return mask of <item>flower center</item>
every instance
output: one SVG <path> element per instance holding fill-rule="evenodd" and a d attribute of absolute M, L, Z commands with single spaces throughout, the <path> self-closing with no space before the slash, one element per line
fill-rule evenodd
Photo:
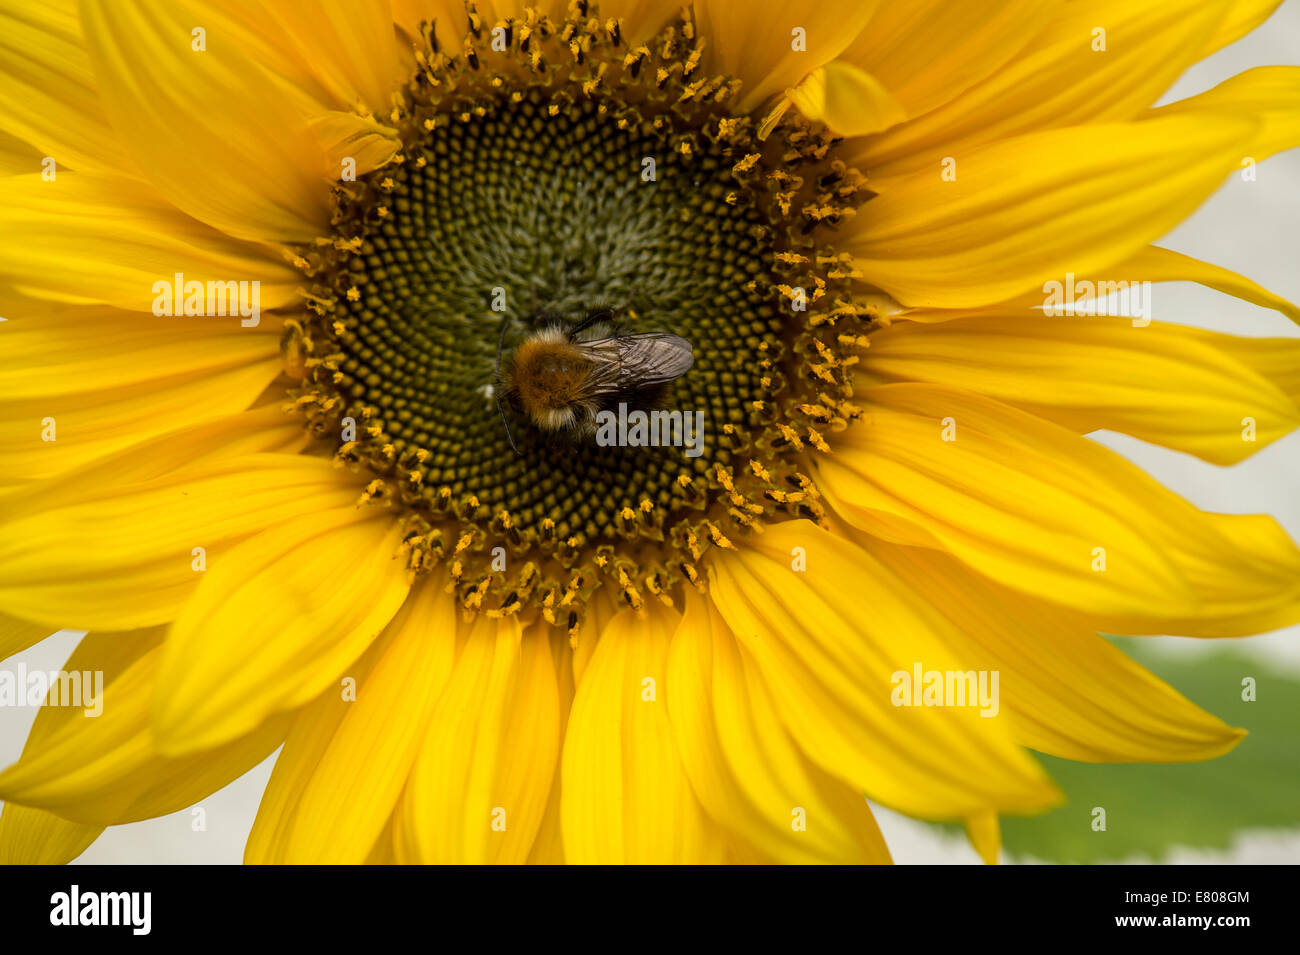
<path fill-rule="evenodd" d="M 337 189 L 336 234 L 299 259 L 311 280 L 311 320 L 285 333 L 290 373 L 302 379 L 294 403 L 316 433 L 337 438 L 337 457 L 374 474 L 365 498 L 399 509 L 408 529 L 404 549 L 412 570 L 445 572 L 467 609 L 502 614 L 534 610 L 572 630 L 592 593 L 609 584 L 627 606 L 654 596 L 671 603 L 678 586 L 703 586 L 697 566 L 703 552 L 762 520 L 821 515 L 804 461 L 853 415 L 849 370 L 871 314 L 849 295 L 850 266 L 821 242 L 821 234 L 866 198 L 859 175 L 830 159 L 831 137 L 792 116 L 761 140 L 756 120 L 727 110 L 738 82 L 700 76 L 693 24 L 678 21 L 639 49 L 628 49 L 617 24 L 584 15 L 554 23 L 532 12 L 491 29 L 477 21 L 455 57 L 429 46 L 394 118 L 403 141 L 395 161 Z M 606 338 L 659 332 L 689 341 L 695 362 L 660 395 L 651 428 L 638 434 L 633 414 L 613 447 L 588 435 L 557 435 L 501 399 L 501 365 L 546 327 L 569 330 L 600 309 L 618 316 Z"/>

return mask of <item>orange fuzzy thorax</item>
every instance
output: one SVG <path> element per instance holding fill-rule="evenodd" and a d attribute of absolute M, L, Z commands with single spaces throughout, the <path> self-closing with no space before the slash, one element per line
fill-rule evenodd
<path fill-rule="evenodd" d="M 518 396 L 520 405 L 525 414 L 539 424 L 548 425 L 555 420 L 555 414 L 584 401 L 587 381 L 593 364 L 580 350 L 567 343 L 533 339 L 521 344 L 512 359 L 509 371 L 509 385 Z"/>

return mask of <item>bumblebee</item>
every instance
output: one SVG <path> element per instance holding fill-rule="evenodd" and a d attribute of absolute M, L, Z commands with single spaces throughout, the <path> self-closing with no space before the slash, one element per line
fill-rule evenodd
<path fill-rule="evenodd" d="M 498 346 L 496 396 L 511 447 L 518 453 L 504 409 L 503 402 L 528 419 L 539 430 L 578 441 L 589 440 L 595 432 L 597 413 L 624 404 L 644 408 L 655 405 L 666 386 L 688 372 L 694 361 L 692 344 L 681 336 L 665 333 L 617 334 L 614 310 L 600 309 L 576 324 L 546 313 L 538 313 L 530 322 L 534 329 L 503 364 L 502 358 L 508 321 L 504 321 Z"/>

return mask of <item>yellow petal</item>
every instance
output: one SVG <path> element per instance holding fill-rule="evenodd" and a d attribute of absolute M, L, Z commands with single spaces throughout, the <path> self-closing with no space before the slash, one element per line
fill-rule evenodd
<path fill-rule="evenodd" d="M 599 636 L 612 619 L 622 611 L 622 605 L 607 592 L 608 588 L 601 588 L 593 597 L 581 622 L 571 654 L 571 681 L 575 686 L 581 682 L 584 672 L 599 641 Z"/>
<path fill-rule="evenodd" d="M 844 136 L 857 136 L 872 133 L 903 121 L 906 117 L 902 107 L 879 80 L 864 70 L 842 61 L 833 61 L 812 72 L 795 87 L 787 91 L 787 97 L 806 118 L 824 123 L 837 133 Z"/>
<path fill-rule="evenodd" d="M 250 406 L 282 370 L 277 336 L 197 318 L 164 318 L 92 307 L 72 307 L 38 317 L 16 316 L 0 328 L 7 359 L 0 375 L 0 442 L 9 450 L 2 484 L 52 476 L 157 435 L 241 411 Z"/>
<path fill-rule="evenodd" d="M 733 838 L 729 838 L 726 843 L 724 859 L 725 864 L 751 866 L 780 864 L 779 860 L 765 854 L 759 850 L 752 844 Z"/>
<path fill-rule="evenodd" d="M 0 812 L 0 865 L 60 865 L 72 861 L 89 847 L 103 830 L 103 826 L 73 822 L 46 810 L 6 802 Z M 137 654 L 132 648 L 133 643 L 146 648 L 150 645 L 148 635 L 142 640 L 135 634 L 116 634 L 110 641 L 103 641 L 106 653 L 96 658 L 80 645 L 64 667 L 64 672 L 86 669 L 123 666 L 122 661 L 134 659 Z M 73 707 L 42 705 L 24 748 L 24 754 L 51 737 L 60 727 L 83 717 L 84 710 Z M 5 643 L 25 628 L 29 636 L 39 633 L 37 640 L 45 638 L 48 627 L 30 628 L 19 622 L 0 615 L 0 659 L 8 655 Z M 14 653 L 36 640 L 32 640 L 12 649 Z M 89 688 L 94 692 L 93 678 Z"/>
<path fill-rule="evenodd" d="M 1174 251 L 1154 246 L 1147 246 L 1124 263 L 1109 270 L 1116 275 L 1131 275 L 1151 282 L 1178 281 L 1195 282 L 1255 304 L 1281 312 L 1296 322 L 1300 322 L 1300 307 L 1265 289 L 1256 283 L 1234 272 Z"/>
<path fill-rule="evenodd" d="M 864 382 L 919 381 L 950 385 L 996 398 L 1082 433 L 1103 429 L 1118 431 L 1222 465 L 1235 463 L 1300 426 L 1300 408 L 1273 383 L 1195 333 L 1175 325 L 1156 323 L 1136 328 L 1130 319 L 1105 316 L 1065 317 L 1029 312 L 951 321 L 935 327 L 900 321 L 872 335 Z M 1300 339 L 1281 346 L 1281 356 L 1300 366 Z M 1243 421 L 1252 420 L 1251 440 L 1243 440 Z"/>
<path fill-rule="evenodd" d="M 56 482 L 43 483 L 5 497 L 0 525 L 0 607 L 36 623 L 92 629 L 130 629 L 171 621 L 187 598 L 209 574 L 218 574 L 239 541 L 283 521 L 332 507 L 350 507 L 357 494 L 325 459 L 292 455 L 264 454 L 228 457 L 198 462 L 166 477 L 114 481 L 112 466 L 89 468 Z M 184 450 L 186 442 L 172 438 L 174 449 L 158 449 L 169 456 Z M 232 634 L 245 630 L 241 623 L 232 627 Z"/>
<path fill-rule="evenodd" d="M 244 863 L 249 864 L 273 864 L 282 862 L 298 818 L 298 809 L 302 796 L 312 783 L 314 771 L 359 695 L 358 688 L 367 678 L 382 655 L 383 641 L 381 637 L 348 667 L 346 675 L 294 714 L 284 744 L 276 758 L 274 771 L 261 799 L 253 827 L 245 844 Z"/>
<path fill-rule="evenodd" d="M 1187 67 L 1201 58 L 1201 51 L 1224 18 L 1226 0 L 1101 0 L 1089 3 L 1067 3 L 1059 7 L 1047 26 L 996 72 L 938 108 L 865 142 L 845 159 L 879 180 L 892 180 L 907 172 L 924 170 L 936 182 L 941 158 L 955 156 L 959 165 L 981 145 L 1034 132 L 1085 124 L 1095 125 L 1133 118 L 1157 99 Z M 1123 140 L 1102 134 L 1097 144 L 1121 145 Z M 1024 166 L 1056 160 L 1023 155 Z"/>
<path fill-rule="evenodd" d="M 0 128 L 31 145 L 39 157 L 52 157 L 56 175 L 63 170 L 95 171 L 129 177 L 138 175 L 105 117 L 93 73 L 83 42 L 75 2 L 52 0 L 38 4 L 23 4 L 21 9 L 0 9 Z M 32 166 L 23 171 L 36 171 L 40 167 Z"/>
<path fill-rule="evenodd" d="M 739 551 L 716 554 L 708 563 L 710 595 L 741 647 L 753 658 L 789 734 L 820 768 L 882 804 L 922 818 L 957 818 L 992 808 L 1034 811 L 1054 804 L 1059 796 L 1040 770 L 1015 743 L 1006 716 L 980 717 L 978 708 L 911 706 L 898 702 L 899 673 L 910 677 L 918 663 L 926 670 L 965 671 L 971 668 L 946 646 L 947 623 L 866 552 L 807 521 L 791 521 L 768 528 Z M 806 572 L 794 567 L 802 557 Z"/>
<path fill-rule="evenodd" d="M 992 811 L 970 815 L 964 822 L 966 833 L 971 843 L 986 864 L 992 865 L 997 863 L 1001 845 L 1000 829 L 997 814 Z"/>
<path fill-rule="evenodd" d="M 160 436 L 130 443 L 127 447 L 94 459 L 93 464 L 75 468 L 43 481 L 44 487 L 61 495 L 60 500 L 70 500 L 91 490 L 101 493 L 111 488 L 148 482 L 203 462 L 213 462 L 222 458 L 265 452 L 299 453 L 312 443 L 300 419 L 286 414 L 275 400 L 269 403 L 259 403 L 258 407 L 187 427 L 178 428 Z M 40 494 L 34 482 L 25 482 L 24 491 L 29 494 Z"/>
<path fill-rule="evenodd" d="M 869 23 L 843 55 L 843 60 L 872 73 L 905 110 L 907 116 L 917 116 L 952 99 L 1014 58 L 1060 7 L 1058 0 L 985 0 L 977 4 L 953 4 L 944 0 L 914 0 L 881 4 Z"/>
<path fill-rule="evenodd" d="M 1281 0 L 1233 0 L 1228 5 L 1227 13 L 1203 51 L 1202 56 L 1206 56 L 1239 39 L 1257 27 L 1270 17 L 1280 4 Z"/>
<path fill-rule="evenodd" d="M 895 573 L 920 597 L 952 621 L 953 649 L 973 667 L 999 671 L 999 702 L 1011 718 L 1017 742 L 1028 748 L 1062 758 L 1092 762 L 1180 762 L 1214 758 L 1233 748 L 1244 734 L 1198 707 L 1101 636 L 1085 617 L 993 584 L 946 555 L 933 550 L 895 546 L 857 534 L 852 538 Z"/>
<path fill-rule="evenodd" d="M 1162 550 L 1129 523 L 1132 504 L 1125 496 L 1111 499 L 1097 493 L 1093 475 L 1080 476 L 1073 460 L 1051 457 L 1012 430 L 1008 438 L 993 427 L 980 428 L 973 418 L 976 397 L 923 385 L 901 384 L 870 389 L 871 417 L 846 433 L 834 456 L 818 461 L 818 482 L 838 512 L 855 526 L 894 542 L 943 548 L 986 575 L 1030 594 L 1058 594 L 1065 601 L 1133 613 L 1161 604 L 1194 610 L 1198 605 L 1195 592 Z M 898 392 L 928 398 L 927 414 L 899 409 Z M 1094 570 L 1100 547 L 1105 553 L 1107 572 Z"/>
<path fill-rule="evenodd" d="M 668 649 L 678 616 L 653 601 L 640 616 L 628 609 L 617 615 L 605 627 L 579 683 L 565 736 L 562 764 L 561 813 L 566 861 L 581 864 L 652 864 L 713 862 L 722 859 L 722 838 L 715 824 L 708 820 L 694 794 L 684 768 L 669 715 Z"/>
<path fill-rule="evenodd" d="M 370 853 L 365 860 L 365 865 L 398 865 L 394 847 L 394 837 L 395 823 L 391 815 L 387 825 L 376 841 Z"/>
<path fill-rule="evenodd" d="M 0 370 L 0 392 L 8 401 L 125 388 L 135 383 L 182 374 L 203 374 L 254 361 L 278 358 L 279 329 L 267 326 L 244 329 L 193 317 L 158 317 L 89 306 L 60 307 L 41 304 L 38 314 L 10 314 L 0 333 L 5 345 L 5 364 Z M 126 356 L 136 356 L 136 367 L 132 367 Z"/>
<path fill-rule="evenodd" d="M 1278 311 L 1300 323 L 1300 308 L 1240 274 L 1187 255 L 1149 244 L 1120 264 L 1110 266 L 1104 275 L 1075 274 L 1071 280 L 1076 285 L 1085 280 L 1094 283 L 1094 288 L 1106 281 L 1149 282 L 1195 282 L 1260 306 Z M 895 314 L 908 321 L 931 324 L 979 314 L 1000 315 L 1012 309 L 1030 309 L 1044 306 L 1048 298 L 1043 286 L 1036 287 L 1017 297 L 998 304 L 977 309 L 923 309 L 901 310 Z M 1066 282 L 1066 276 L 1054 276 L 1051 281 Z"/>
<path fill-rule="evenodd" d="M 56 631 L 48 625 L 31 623 L 24 620 L 0 613 L 0 662 L 41 641 Z"/>
<path fill-rule="evenodd" d="M 30 173 L 41 169 L 43 157 L 42 152 L 16 137 L 0 129 L 0 175 L 6 176 Z"/>
<path fill-rule="evenodd" d="M 249 732 L 272 714 L 305 705 L 343 674 L 394 616 L 409 589 L 408 572 L 397 554 L 402 529 L 389 513 L 345 506 L 280 523 L 232 547 L 209 567 L 170 629 L 159 670 L 159 692 L 154 714 L 157 743 L 162 752 L 176 756 L 217 745 Z"/>
<path fill-rule="evenodd" d="M 752 844 L 775 860 L 787 863 L 888 863 L 889 854 L 864 797 L 811 765 L 785 729 L 752 660 L 747 661 L 724 622 L 709 600 L 688 589 L 684 615 L 672 639 L 668 661 L 669 710 L 682 758 L 693 788 L 711 818 L 729 829 L 735 839 Z"/>
<path fill-rule="evenodd" d="M 852 235 L 844 245 L 867 280 L 907 305 L 952 307 L 984 305 L 1009 299 L 1069 270 L 1077 274 L 1097 273 L 1130 257 L 1193 211 L 1237 164 L 1241 149 L 1256 127 L 1251 121 L 1220 114 L 1213 123 L 1188 115 L 1127 124 L 1095 125 L 1030 134 L 958 155 L 954 181 L 941 181 L 939 166 L 906 177 L 865 205 L 853 220 Z"/>
<path fill-rule="evenodd" d="M 1201 597 L 1201 611 L 1187 616 L 1177 608 L 1153 608 L 1138 616 L 1112 615 L 1096 611 L 1089 614 L 1094 626 L 1105 632 L 1121 634 L 1168 634 L 1197 637 L 1237 637 L 1276 630 L 1300 622 L 1300 552 L 1293 541 L 1271 516 L 1261 515 L 1205 514 L 1193 510 L 1194 524 L 1208 530 L 1202 550 L 1187 557 L 1188 573 Z"/>
<path fill-rule="evenodd" d="M 95 634 L 85 637 L 64 668 L 65 672 L 102 671 L 104 683 L 99 716 L 83 716 L 83 708 L 43 706 L 21 759 L 0 774 L 0 798 L 56 812 L 67 819 L 91 826 L 120 824 L 177 811 L 211 794 L 259 763 L 284 740 L 288 719 L 274 719 L 227 745 L 196 756 L 169 760 L 159 755 L 153 741 L 149 716 L 156 681 L 159 631 L 130 634 Z"/>
<path fill-rule="evenodd" d="M 300 304 L 300 278 L 289 266 L 267 252 L 234 241 L 178 212 L 145 186 L 66 172 L 50 183 L 37 174 L 6 178 L 0 211 L 0 284 L 11 284 L 25 294 L 64 302 L 99 303 L 136 311 L 152 312 L 166 282 L 164 303 L 171 300 L 177 273 L 182 276 L 181 284 L 217 282 L 256 282 L 257 303 L 262 311 Z M 238 328 L 244 319 L 237 315 L 205 319 Z M 245 286 L 250 307 L 255 286 Z M 258 322 L 271 321 L 268 315 L 259 314 Z M 210 183 L 204 191 L 218 191 Z"/>
<path fill-rule="evenodd" d="M 868 419 L 844 432 L 834 454 L 818 461 L 818 483 L 838 513 L 854 526 L 892 542 L 944 549 L 981 574 L 1015 590 L 1094 615 L 1108 632 L 1222 633 L 1269 629 L 1300 619 L 1300 553 L 1274 521 L 1261 515 L 1220 515 L 1203 513 L 1103 446 L 1039 418 L 973 393 L 927 384 L 892 384 L 869 389 L 862 395 L 871 407 Z"/>
<path fill-rule="evenodd" d="M 804 76 L 837 58 L 864 27 L 877 6 L 878 0 L 861 0 L 845 7 L 837 4 L 810 4 L 796 0 L 770 0 L 757 16 L 752 4 L 740 0 L 700 0 L 695 6 L 699 35 L 704 44 L 705 71 L 739 77 L 743 82 L 738 107 L 743 111 L 752 111 L 773 94 L 797 85 Z"/>
<path fill-rule="evenodd" d="M 235 36 L 213 31 L 201 52 L 192 48 L 192 31 L 205 23 L 202 7 L 176 1 L 161 7 L 139 0 L 83 0 L 83 29 L 105 110 L 137 165 L 173 204 L 198 219 L 241 239 L 268 241 L 310 241 L 329 227 L 325 156 L 291 101 L 263 79 L 263 73 Z"/>
<path fill-rule="evenodd" d="M 565 862 L 561 821 L 561 773 L 557 770 L 553 775 L 551 791 L 547 799 L 546 810 L 541 822 L 527 864 L 560 865 Z M 551 632 L 550 640 L 556 676 L 560 715 L 559 730 L 560 739 L 564 738 L 574 697 L 573 659 L 574 655 L 564 632 L 557 629 Z"/>
<path fill-rule="evenodd" d="M 260 8 L 268 28 L 279 36 L 279 44 L 298 72 L 312 76 L 343 109 L 361 109 L 386 117 L 392 107 L 392 96 L 407 77 L 405 66 L 397 55 L 398 48 L 393 28 L 393 14 L 388 0 L 320 0 L 311 4 L 268 4 Z"/>
<path fill-rule="evenodd" d="M 44 810 L 6 803 L 0 813 L 0 865 L 61 865 L 70 862 L 87 849 L 102 832 L 104 827 L 73 822 Z"/>
<path fill-rule="evenodd" d="M 201 21 L 208 37 L 216 37 L 225 45 L 237 49 L 252 67 L 250 71 L 264 96 L 274 97 L 274 110 L 281 115 L 287 106 L 298 118 L 294 125 L 295 133 L 300 133 L 303 121 L 310 124 L 323 112 L 346 106 L 321 83 L 318 77 L 295 53 L 293 39 L 272 20 L 270 6 L 257 0 L 227 0 L 219 4 L 204 3 L 200 0 L 182 0 L 174 6 L 187 10 L 197 24 Z M 402 47 L 407 45 L 399 43 L 392 48 L 398 59 L 413 66 L 413 61 Z"/>
<path fill-rule="evenodd" d="M 374 664 L 352 669 L 354 694 L 348 697 L 338 685 L 327 689 L 318 700 L 301 710 L 279 757 L 245 850 L 246 863 L 357 864 L 365 861 L 385 829 L 423 740 L 431 713 L 452 670 L 456 648 L 456 601 L 440 587 L 427 583 L 412 594 L 368 655 Z"/>
<path fill-rule="evenodd" d="M 401 147 L 400 139 L 393 129 L 372 119 L 337 111 L 327 111 L 316 115 L 311 126 L 327 155 L 330 169 L 341 176 L 345 171 L 344 162 L 350 158 L 355 164 L 354 175 L 361 176 L 385 165 L 398 153 Z"/>
<path fill-rule="evenodd" d="M 1155 117 L 1209 111 L 1213 114 L 1241 113 L 1255 117 L 1260 121 L 1260 128 L 1249 146 L 1249 158 L 1258 162 L 1276 153 L 1300 145 L 1300 66 L 1257 67 L 1236 75 L 1205 92 L 1152 110 L 1149 115 Z"/>
<path fill-rule="evenodd" d="M 1293 338 L 1265 337 L 1244 337 L 1188 327 L 1181 329 L 1181 334 L 1204 343 L 1248 367 L 1252 373 L 1263 376 L 1295 402 L 1300 403 L 1300 340 Z"/>
<path fill-rule="evenodd" d="M 498 621 L 480 615 L 466 635 L 457 662 L 428 724 L 425 740 L 408 782 L 401 809 L 404 844 L 398 844 L 398 859 L 440 863 L 522 863 L 528 858 L 544 814 L 557 765 L 560 739 L 560 716 L 554 660 L 545 624 L 522 633 L 517 620 L 509 618 Z"/>

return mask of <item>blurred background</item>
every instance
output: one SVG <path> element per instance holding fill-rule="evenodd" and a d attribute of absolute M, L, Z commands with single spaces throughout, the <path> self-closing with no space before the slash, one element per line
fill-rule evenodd
<path fill-rule="evenodd" d="M 1067 793 L 1066 806 L 1030 820 L 1004 820 L 1003 862 L 1300 863 L 1300 651 L 1300 626 L 1243 640 L 1211 641 L 1172 637 L 1119 640 L 1122 646 L 1190 698 L 1228 722 L 1252 732 L 1230 755 L 1206 764 L 1175 766 L 1095 766 L 1044 759 L 1047 769 Z M 1252 183 L 1235 175 L 1195 215 L 1158 244 L 1239 272 L 1295 303 L 1300 301 L 1300 148 L 1262 162 Z M 1298 431 L 1229 469 L 1117 435 L 1099 434 L 1096 439 L 1137 463 L 1165 485 L 1207 511 L 1271 514 L 1300 541 L 1300 435 Z M 207 831 L 192 832 L 190 811 L 108 830 L 78 861 L 86 863 L 237 863 L 275 757 L 203 802 Z M 1262 65 L 1300 65 L 1300 0 L 1287 0 L 1264 26 L 1188 71 L 1160 103 L 1198 94 L 1240 71 Z M 1188 283 L 1165 283 L 1153 287 L 1154 319 L 1249 336 L 1300 336 L 1300 329 L 1282 315 Z M 959 828 L 923 824 L 876 807 L 878 819 L 896 863 L 979 864 Z M 17 760 L 36 710 L 3 706 L 0 710 L 0 765 Z M 81 634 L 63 631 L 5 664 L 59 670 Z M 1107 832 L 1090 831 L 1091 806 L 1108 807 Z M 1240 701 L 1243 676 L 1255 677 L 1260 698 L 1254 704 Z"/>

